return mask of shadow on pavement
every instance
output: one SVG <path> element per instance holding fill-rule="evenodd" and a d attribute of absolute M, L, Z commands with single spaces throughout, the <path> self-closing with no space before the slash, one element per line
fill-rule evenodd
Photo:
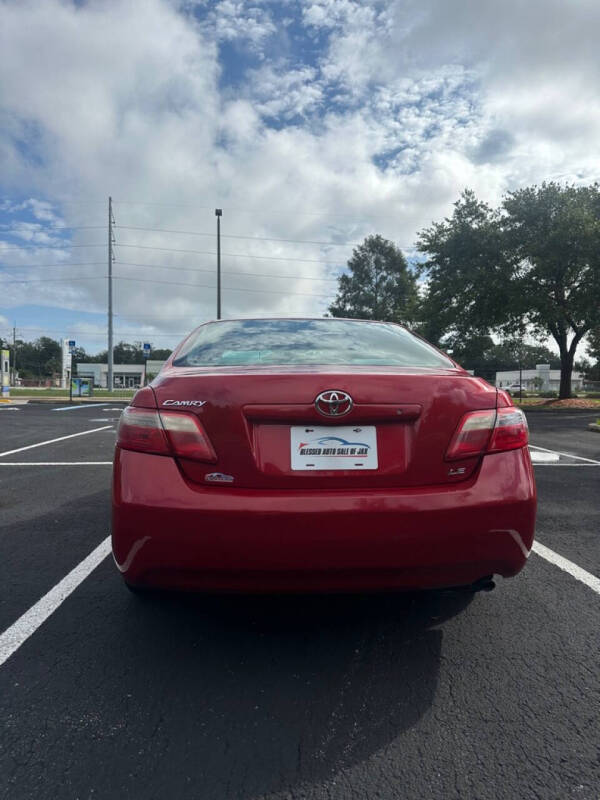
<path fill-rule="evenodd" d="M 157 758 L 152 781 L 160 780 L 176 796 L 185 796 L 186 776 L 203 787 L 202 797 L 250 797 L 287 789 L 304 782 L 319 782 L 381 750 L 405 730 L 413 726 L 432 704 L 437 685 L 443 634 L 439 624 L 466 608 L 473 596 L 465 593 L 434 592 L 415 595 L 272 597 L 216 597 L 160 595 L 132 602 L 124 612 L 134 623 L 129 647 L 121 652 L 121 660 L 135 678 L 135 695 L 149 700 L 154 712 L 152 747 Z M 147 715 L 129 714 L 129 733 L 147 738 Z"/>
<path fill-rule="evenodd" d="M 82 591 L 76 593 L 2 669 L 0 690 L 3 722 L 0 797 L 24 799 L 94 797 L 219 800 L 223 798 L 257 798 L 279 792 L 286 798 L 320 794 L 319 783 L 379 752 L 418 722 L 434 701 L 439 677 L 444 621 L 466 608 L 472 595 L 449 592 L 370 596 L 226 597 L 159 594 L 142 600 L 127 593 L 108 561 Z"/>

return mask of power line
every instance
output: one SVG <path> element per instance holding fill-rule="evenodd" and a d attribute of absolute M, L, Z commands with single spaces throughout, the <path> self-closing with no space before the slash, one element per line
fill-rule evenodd
<path fill-rule="evenodd" d="M 290 257 L 262 256 L 246 254 L 222 253 L 223 256 L 255 259 L 262 260 L 292 261 L 296 262 L 325 264 L 332 265 L 339 265 L 341 261 L 330 261 L 315 259 L 309 259 Z M 203 251 L 184 249 L 178 249 L 122 243 L 118 242 L 116 247 L 122 247 L 171 252 L 200 254 L 203 255 L 217 255 L 216 251 Z"/>
<path fill-rule="evenodd" d="M 397 220 L 397 216 L 393 215 L 383 215 L 378 213 L 370 214 L 352 214 L 336 213 L 326 210 L 311 212 L 305 212 L 296 210 L 282 211 L 280 209 L 269 209 L 261 208 L 260 212 L 237 206 L 224 206 L 219 206 L 225 211 L 234 211 L 241 213 L 257 216 L 258 214 L 281 215 L 286 215 L 320 217 L 324 216 L 331 217 L 336 217 L 355 220 L 360 220 L 364 218 L 369 218 Z M 123 200 L 114 200 L 113 203 L 121 205 L 133 205 L 161 207 L 171 207 L 192 208 L 200 210 L 212 210 L 214 206 L 197 205 L 190 203 L 163 203 Z"/>
<path fill-rule="evenodd" d="M 216 289 L 216 286 L 199 284 L 164 281 L 160 281 L 152 279 L 140 279 L 123 276 L 113 275 L 114 280 L 124 280 L 128 281 L 150 283 L 174 286 L 183 286 L 195 288 L 203 288 Z M 269 293 L 285 294 L 291 296 L 304 296 L 330 298 L 332 294 L 319 294 L 311 293 L 291 292 L 279 290 L 267 290 L 246 288 L 224 287 L 227 291 L 255 292 L 260 294 Z"/>
<path fill-rule="evenodd" d="M 73 276 L 58 278 L 27 279 L 13 280 L 4 280 L 0 281 L 0 285 L 18 283 L 57 282 L 69 281 L 88 280 L 96 280 L 106 278 L 106 274 L 101 276 Z"/>
<path fill-rule="evenodd" d="M 253 277 L 267 277 L 293 279 L 311 280 L 329 282 L 337 282 L 339 278 L 335 277 L 329 278 L 310 275 L 310 276 L 283 274 L 278 275 L 274 273 L 259 273 L 228 270 L 223 274 Z M 60 262 L 52 264 L 28 264 L 0 265 L 0 269 L 16 269 L 14 268 L 45 269 L 59 267 L 90 266 L 101 266 L 106 262 Z M 142 264 L 135 262 L 124 262 L 119 260 L 114 262 L 125 266 L 176 271 L 199 272 L 213 274 L 214 268 L 183 267 L 168 265 Z"/>
<path fill-rule="evenodd" d="M 42 233 L 48 230 L 88 230 L 105 229 L 106 225 L 84 226 L 50 225 L 47 225 L 41 222 L 35 222 L 29 223 L 21 221 L 13 225 L 6 223 L 0 226 L 9 235 L 15 231 L 19 231 L 35 233 Z M 32 230 L 31 225 L 39 225 L 40 227 L 36 230 Z"/>
<path fill-rule="evenodd" d="M 106 275 L 99 276 L 51 278 L 11 280 L 6 280 L 0 281 L 0 286 L 7 284 L 22 284 L 44 282 L 55 282 L 76 281 L 95 280 L 106 279 Z M 165 281 L 143 278 L 135 278 L 124 276 L 113 275 L 114 280 L 122 280 L 140 283 L 152 283 L 173 286 L 183 286 L 195 288 L 201 288 L 216 289 L 216 286 L 202 284 Z M 301 296 L 331 298 L 331 294 L 323 294 L 296 292 L 292 292 L 280 290 L 260 289 L 233 287 L 223 287 L 228 291 L 255 292 L 261 294 L 268 293 L 285 294 L 291 296 Z"/>
<path fill-rule="evenodd" d="M 18 326 L 17 331 L 64 333 L 83 335 L 103 335 L 106 333 L 105 329 L 93 330 L 80 330 L 69 328 L 70 327 L 60 329 L 54 328 L 30 327 Z M 189 331 L 182 333 L 157 333 L 145 331 L 130 330 L 126 331 L 113 331 L 119 335 L 126 335 L 137 334 L 155 337 L 169 336 L 170 337 L 179 337 L 188 335 Z"/>
<path fill-rule="evenodd" d="M 330 242 L 311 240 L 300 240 L 280 238 L 226 234 L 222 234 L 222 238 L 263 241 L 302 244 L 308 244 L 328 246 L 334 246 L 355 247 L 360 245 L 358 243 L 344 242 Z M 150 232 L 165 233 L 188 235 L 208 237 L 214 238 L 214 233 L 191 231 L 186 231 L 167 229 L 137 227 L 122 225 L 117 225 L 118 229 Z"/>
<path fill-rule="evenodd" d="M 43 268 L 64 267 L 79 266 L 104 265 L 104 261 L 100 262 L 63 262 L 51 264 L 26 264 L 4 265 L 0 265 L 0 269 L 30 268 Z"/>
<path fill-rule="evenodd" d="M 52 246 L 46 245 L 43 246 L 39 245 L 23 245 L 18 247 L 2 248 L 0 246 L 0 257 L 2 253 L 13 251 L 20 251 L 28 249 L 47 250 L 56 250 L 80 248 L 91 247 L 106 247 L 105 243 L 98 243 L 96 244 L 68 244 Z M 1 241 L 0 245 L 4 243 Z"/>
<path fill-rule="evenodd" d="M 339 278 L 325 278 L 314 276 L 288 275 L 279 275 L 272 273 L 260 273 L 236 271 L 230 271 L 228 270 L 223 272 L 224 275 L 233 275 L 249 277 L 264 277 L 294 280 L 298 279 L 320 281 L 337 282 Z M 212 269 L 158 265 L 141 264 L 129 262 L 123 262 L 119 260 L 114 263 L 125 266 L 166 270 L 180 272 L 180 271 L 195 272 L 214 274 L 214 268 Z"/>
<path fill-rule="evenodd" d="M 139 319 L 158 320 L 162 322 L 170 322 L 176 320 L 197 319 L 197 314 L 185 316 L 177 315 L 171 317 L 157 316 L 150 316 L 146 314 L 141 315 L 131 314 L 126 312 L 124 313 L 115 313 L 115 316 L 124 319 Z"/>

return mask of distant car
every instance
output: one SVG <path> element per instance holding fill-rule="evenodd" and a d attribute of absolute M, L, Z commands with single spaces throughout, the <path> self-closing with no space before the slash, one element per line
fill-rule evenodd
<path fill-rule="evenodd" d="M 505 387 L 502 387 L 506 392 L 512 396 L 519 396 L 521 393 L 523 397 L 527 395 L 527 390 L 525 386 L 521 384 L 516 383 Z"/>
<path fill-rule="evenodd" d="M 525 417 L 502 392 L 466 372 L 448 357 L 400 325 L 359 320 L 279 318 L 218 321 L 201 325 L 179 345 L 151 385 L 139 390 L 120 418 L 114 466 L 112 543 L 116 565 L 132 591 L 155 587 L 226 592 L 370 591 L 464 586 L 490 589 L 493 573 L 511 577 L 524 566 L 533 541 L 537 499 Z"/>

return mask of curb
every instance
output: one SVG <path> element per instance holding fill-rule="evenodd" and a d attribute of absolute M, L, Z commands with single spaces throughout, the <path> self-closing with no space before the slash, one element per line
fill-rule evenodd
<path fill-rule="evenodd" d="M 89 403 L 96 404 L 102 404 L 107 403 L 114 404 L 116 403 L 129 404 L 132 398 L 117 398 L 113 399 L 109 398 L 92 398 L 88 399 L 78 398 L 72 401 L 72 405 L 84 405 Z M 25 403 L 30 404 L 60 404 L 69 403 L 69 396 L 63 397 L 21 398 L 13 398 L 17 402 L 21 400 Z"/>

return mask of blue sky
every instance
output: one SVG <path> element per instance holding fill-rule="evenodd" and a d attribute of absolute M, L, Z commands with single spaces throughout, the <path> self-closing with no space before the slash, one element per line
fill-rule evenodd
<path fill-rule="evenodd" d="M 107 197 L 115 198 L 115 300 L 117 337 L 172 347 L 191 326 L 215 316 L 215 207 L 223 207 L 224 314 L 233 316 L 323 313 L 335 292 L 335 280 L 356 242 L 375 231 L 394 240 L 411 257 L 418 230 L 447 214 L 465 185 L 493 204 L 508 189 L 550 179 L 590 182 L 599 178 L 600 104 L 600 61 L 595 36 L 600 20 L 600 6 L 590 0 L 575 0 L 567 6 L 558 0 L 508 0 L 500 6 L 491 0 L 356 2 L 352 0 L 176 2 L 149 0 L 142 5 L 131 0 L 68 1 L 0 0 L 0 165 L 0 337 L 11 333 L 13 322 L 24 339 L 45 335 L 74 338 L 92 351 L 105 348 Z"/>

